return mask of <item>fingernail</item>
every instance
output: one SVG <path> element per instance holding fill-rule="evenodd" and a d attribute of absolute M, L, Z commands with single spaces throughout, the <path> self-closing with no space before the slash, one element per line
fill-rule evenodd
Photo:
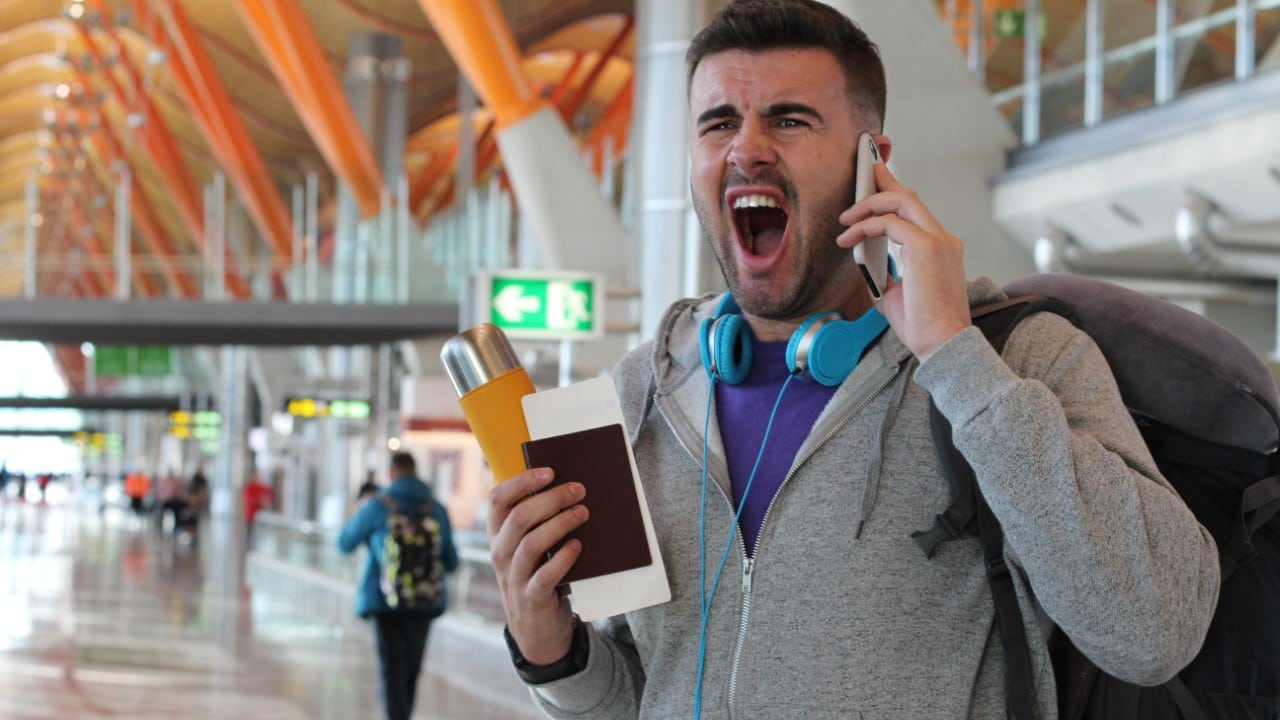
<path fill-rule="evenodd" d="M 549 468 L 545 467 L 535 468 L 534 472 L 535 478 L 539 480 L 550 480 L 553 476 L 553 471 Z"/>
<path fill-rule="evenodd" d="M 571 495 L 575 498 L 580 498 L 585 496 L 585 486 L 579 483 L 571 483 L 569 487 Z"/>
<path fill-rule="evenodd" d="M 579 520 L 585 520 L 589 513 L 585 506 L 579 506 L 574 509 L 574 516 Z"/>

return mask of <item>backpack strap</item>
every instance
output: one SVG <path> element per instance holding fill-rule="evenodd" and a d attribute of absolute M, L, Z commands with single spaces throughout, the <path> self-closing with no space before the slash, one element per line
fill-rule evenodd
<path fill-rule="evenodd" d="M 931 401 L 930 406 L 930 424 L 936 450 L 944 473 L 952 490 L 952 501 L 928 531 L 912 533 L 912 537 L 929 558 L 933 557 L 939 543 L 958 538 L 966 532 L 976 534 L 980 541 L 992 596 L 1004 659 L 1008 717 L 1012 720 L 1032 720 L 1035 716 L 1034 687 L 1029 647 L 1011 571 L 1004 557 L 1004 536 L 998 520 L 981 496 L 974 472 L 954 444 L 950 424 Z M 1060 301 L 1037 296 L 1023 296 L 975 308 L 971 312 L 973 320 L 997 352 L 1001 352 L 1013 330 L 1023 319 L 1035 313 L 1049 311 L 1071 318 L 1070 310 Z"/>
<path fill-rule="evenodd" d="M 943 513 L 935 516 L 935 522 L 928 530 L 914 532 L 911 536 L 929 559 L 933 557 L 940 543 L 954 540 L 966 534 L 977 534 L 973 524 L 976 511 L 976 484 L 967 480 L 966 471 L 971 475 L 967 464 L 952 442 L 951 429 L 935 406 L 930 403 L 931 430 L 936 448 L 951 490 L 952 501 Z M 1054 312 L 1074 321 L 1074 316 L 1065 304 L 1055 299 L 1038 296 L 1022 296 L 973 308 L 970 313 L 973 321 L 997 352 L 1001 352 L 1015 326 L 1031 314 L 1044 311 Z"/>
<path fill-rule="evenodd" d="M 1209 720 L 1208 716 L 1178 675 L 1175 675 L 1169 680 L 1163 686 L 1169 693 L 1184 720 Z"/>
<path fill-rule="evenodd" d="M 384 491 L 379 493 L 377 496 L 380 501 L 388 512 L 392 514 L 400 512 L 399 505 L 389 493 Z"/>

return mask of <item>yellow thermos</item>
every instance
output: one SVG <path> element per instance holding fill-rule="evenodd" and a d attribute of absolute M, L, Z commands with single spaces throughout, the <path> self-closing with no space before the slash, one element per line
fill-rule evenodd
<path fill-rule="evenodd" d="M 495 325 L 484 323 L 466 330 L 447 341 L 441 350 L 441 358 L 447 373 L 458 395 L 461 408 L 497 481 L 507 480 L 526 469 L 522 444 L 530 439 L 521 402 L 522 397 L 536 391 L 504 333 Z"/>

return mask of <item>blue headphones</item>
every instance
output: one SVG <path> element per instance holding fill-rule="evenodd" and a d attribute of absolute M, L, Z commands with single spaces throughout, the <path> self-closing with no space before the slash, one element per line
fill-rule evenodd
<path fill-rule="evenodd" d="M 794 375 L 805 375 L 825 386 L 839 385 L 852 371 L 869 345 L 888 328 L 888 320 L 874 307 L 855 321 L 844 320 L 837 312 L 821 312 L 808 317 L 794 332 L 788 343 L 786 354 L 788 370 Z M 700 348 L 703 367 L 712 379 L 732 385 L 745 381 L 753 359 L 749 326 L 731 294 L 726 293 L 717 306 L 714 317 L 703 321 L 700 328 Z"/>

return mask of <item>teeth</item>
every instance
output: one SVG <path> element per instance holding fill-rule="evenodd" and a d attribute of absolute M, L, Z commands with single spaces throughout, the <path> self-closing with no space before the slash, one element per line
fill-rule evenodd
<path fill-rule="evenodd" d="M 733 204 L 733 209 L 747 208 L 752 207 L 759 207 L 780 208 L 779 204 L 772 198 L 765 195 L 757 194 L 738 197 Z"/>

